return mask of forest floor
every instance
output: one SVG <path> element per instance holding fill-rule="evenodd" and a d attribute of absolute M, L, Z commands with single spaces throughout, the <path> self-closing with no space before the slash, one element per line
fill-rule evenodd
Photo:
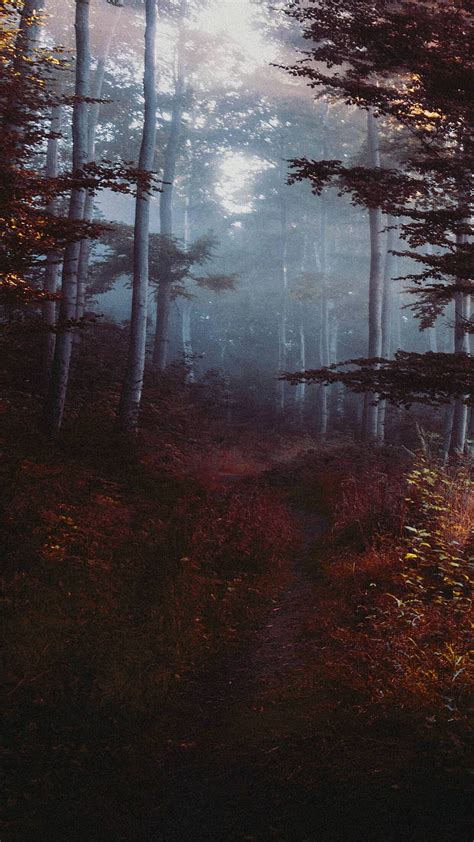
<path fill-rule="evenodd" d="M 347 444 L 328 445 L 326 456 L 304 437 L 227 445 L 215 443 L 186 453 L 176 483 L 152 461 L 163 448 L 148 446 L 145 461 L 97 460 L 94 450 L 66 456 L 62 450 L 31 444 L 27 434 L 5 475 L 3 510 L 5 552 L 14 572 L 7 591 L 12 653 L 6 711 L 13 744 L 7 743 L 9 817 L 1 830 L 6 842 L 95 842 L 461 842 L 472 842 L 474 824 L 469 800 L 464 718 L 432 725 L 440 707 L 439 696 L 423 697 L 416 687 L 399 707 L 396 689 L 374 703 L 374 692 L 394 670 L 383 663 L 386 631 L 372 625 L 372 578 L 385 590 L 393 577 L 386 567 L 353 571 L 352 562 L 334 560 L 326 535 L 330 532 L 336 472 L 348 457 Z M 371 464 L 368 513 L 378 505 L 377 467 Z M 365 460 L 354 447 L 349 458 Z"/>
<path fill-rule="evenodd" d="M 303 539 L 297 556 L 287 563 L 285 587 L 271 604 L 261 624 L 243 648 L 210 672 L 197 672 L 180 714 L 182 729 L 168 741 L 168 758 L 161 772 L 162 797 L 156 811 L 153 840 L 165 842 L 236 840 L 302 842 L 472 842 L 472 823 L 463 812 L 464 795 L 431 765 L 429 750 L 407 734 L 367 732 L 366 725 L 357 715 L 357 693 L 347 676 L 336 682 L 327 676 L 324 638 L 318 627 L 317 607 L 325 597 L 326 581 L 315 573 L 310 559 L 328 525 L 327 517 L 289 499 L 285 504 Z M 216 455 L 210 471 L 215 488 L 240 485 L 272 473 L 282 454 L 259 461 L 235 448 Z"/>

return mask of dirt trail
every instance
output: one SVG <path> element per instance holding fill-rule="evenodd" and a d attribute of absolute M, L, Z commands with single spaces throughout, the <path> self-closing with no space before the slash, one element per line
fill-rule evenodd
<path fill-rule="evenodd" d="M 350 718 L 351 701 L 341 702 L 330 685 L 322 686 L 319 674 L 326 658 L 317 636 L 306 632 L 318 625 L 314 613 L 321 584 L 307 575 L 307 557 L 327 526 L 323 517 L 287 505 L 304 538 L 298 557 L 294 560 L 287 587 L 270 605 L 266 616 L 244 651 L 221 666 L 217 674 L 203 676 L 195 702 L 197 708 L 186 717 L 182 750 L 170 754 L 160 806 L 144 839 L 160 842 L 352 842 L 454 842 L 449 814 L 458 809 L 455 795 L 451 805 L 444 790 L 426 789 L 423 776 L 418 790 L 390 786 L 390 782 L 365 779 L 364 759 L 345 782 L 332 773 L 330 751 L 325 756 L 325 749 L 338 735 L 331 733 L 330 712 L 339 704 L 346 704 Z M 265 472 L 265 467 L 234 452 L 231 458 L 216 462 L 215 487 L 224 488 Z M 357 733 L 350 724 L 347 763 L 358 763 L 356 743 L 370 740 L 370 735 Z M 471 836 L 459 834 L 455 842 L 472 842 Z"/>
<path fill-rule="evenodd" d="M 304 537 L 299 557 L 294 560 L 286 589 L 270 605 L 262 626 L 254 635 L 248 649 L 224 665 L 218 675 L 209 676 L 197 699 L 199 709 L 195 721 L 192 714 L 183 748 L 182 763 L 172 763 L 168 771 L 172 783 L 169 800 L 157 832 L 157 840 L 168 842 L 191 840 L 255 840 L 312 839 L 306 828 L 314 826 L 314 805 L 305 793 L 302 804 L 299 793 L 292 807 L 291 785 L 286 780 L 281 788 L 267 773 L 275 750 L 275 729 L 281 742 L 288 739 L 284 723 L 278 722 L 267 730 L 267 723 L 262 724 L 260 698 L 273 686 L 281 686 L 293 680 L 294 674 L 303 669 L 308 650 L 313 644 L 304 635 L 305 624 L 312 618 L 312 592 L 314 585 L 305 573 L 304 560 L 326 525 L 324 517 L 292 511 L 292 516 L 298 520 Z M 214 478 L 217 487 L 224 488 L 263 474 L 273 465 L 244 458 L 235 450 L 223 459 L 216 458 Z"/>

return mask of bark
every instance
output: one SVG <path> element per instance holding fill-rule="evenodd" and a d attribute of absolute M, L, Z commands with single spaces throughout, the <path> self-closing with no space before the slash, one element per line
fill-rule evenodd
<path fill-rule="evenodd" d="M 428 351 L 436 353 L 438 352 L 438 342 L 437 338 L 436 321 L 434 324 L 426 329 L 427 339 Z M 428 254 L 433 254 L 433 249 L 429 243 L 427 247 Z"/>
<path fill-rule="evenodd" d="M 25 0 L 22 11 L 19 28 L 15 44 L 15 71 L 22 77 L 29 75 L 31 68 L 31 59 L 40 41 L 42 25 L 41 17 L 45 7 L 45 0 Z M 22 81 L 20 78 L 19 82 L 20 86 Z"/>
<path fill-rule="evenodd" d="M 402 334 L 401 311 L 401 294 L 398 288 L 394 293 L 394 304 L 392 322 L 392 355 L 402 348 Z M 395 265 L 396 267 L 395 272 L 396 276 L 400 275 L 399 259 L 395 259 Z"/>
<path fill-rule="evenodd" d="M 306 370 L 306 347 L 305 320 L 304 316 L 305 312 L 304 302 L 301 300 L 298 304 L 297 310 L 298 314 L 299 359 L 297 366 L 300 371 Z M 296 384 L 295 401 L 299 412 L 300 424 L 304 421 L 306 386 L 305 382 Z M 303 276 L 307 269 L 308 255 L 308 238 L 307 231 L 304 231 L 301 266 L 301 272 Z M 307 224 L 306 215 L 302 220 L 305 227 Z"/>
<path fill-rule="evenodd" d="M 59 157 L 59 137 L 61 130 L 62 106 L 59 102 L 53 106 L 51 114 L 50 135 L 48 141 L 45 174 L 48 179 L 57 178 L 59 169 L 58 163 Z M 42 316 L 46 329 L 46 337 L 44 357 L 43 362 L 45 374 L 48 377 L 54 356 L 55 342 L 55 334 L 53 328 L 56 322 L 56 301 L 50 300 L 44 302 L 42 306 Z M 44 284 L 44 290 L 50 294 L 56 294 L 58 286 L 61 258 L 60 250 L 53 250 L 47 254 Z M 47 211 L 51 216 L 57 216 L 59 212 L 59 199 L 55 198 L 48 204 Z"/>
<path fill-rule="evenodd" d="M 195 377 L 194 373 L 193 354 L 191 325 L 192 323 L 192 299 L 184 298 L 182 303 L 181 316 L 181 327 L 182 345 L 186 368 L 186 382 L 194 382 Z M 191 234 L 191 225 L 190 202 L 189 195 L 185 198 L 184 221 L 183 244 L 186 249 L 189 245 Z"/>
<path fill-rule="evenodd" d="M 76 313 L 77 291 L 77 278 L 80 247 L 80 242 L 72 242 L 65 249 L 62 274 L 61 299 L 57 336 L 49 391 L 45 408 L 45 417 L 47 429 L 53 434 L 58 432 L 61 426 L 65 405 L 73 340 L 73 324 Z M 87 161 L 88 142 L 87 121 L 88 106 L 85 99 L 89 94 L 90 53 L 89 16 L 89 0 L 76 0 L 75 26 L 76 44 L 75 100 L 73 110 L 72 130 L 73 138 L 73 171 L 79 174 Z M 86 191 L 79 187 L 71 191 L 68 219 L 73 223 L 83 221 Z"/>
<path fill-rule="evenodd" d="M 437 353 L 438 351 L 438 346 L 436 325 L 427 328 L 428 340 L 428 349 L 430 352 Z"/>
<path fill-rule="evenodd" d="M 464 396 L 452 402 L 446 410 L 443 433 L 443 459 L 446 464 L 451 453 L 458 458 L 465 453 L 468 426 L 469 410 L 466 401 L 468 396 Z M 470 296 L 463 293 L 455 293 L 454 353 L 470 353 L 470 345 L 469 334 L 466 330 L 466 322 L 470 320 L 471 312 L 471 303 Z M 466 242 L 465 235 L 461 234 L 457 236 L 457 243 L 460 247 Z"/>
<path fill-rule="evenodd" d="M 288 270 L 287 259 L 288 241 L 286 203 L 282 195 L 280 201 L 280 266 L 281 300 L 280 315 L 278 337 L 278 368 L 280 372 L 286 371 L 287 365 L 287 332 L 288 310 Z M 286 398 L 286 382 L 282 380 L 278 382 L 278 411 L 283 412 L 285 408 Z"/>
<path fill-rule="evenodd" d="M 323 274 L 322 280 L 321 301 L 321 308 L 320 315 L 321 319 L 320 332 L 320 350 L 321 366 L 326 367 L 330 365 L 329 346 L 329 312 L 327 294 L 326 281 Z M 328 386 L 321 385 L 320 390 L 321 413 L 320 420 L 320 434 L 324 437 L 327 433 L 329 417 Z M 326 261 L 322 261 L 323 265 Z"/>
<path fill-rule="evenodd" d="M 370 245 L 369 305 L 369 331 L 368 358 L 380 357 L 382 350 L 382 310 L 383 298 L 381 241 L 382 215 L 381 209 L 377 207 L 369 207 Z M 378 429 L 378 415 L 377 394 L 370 392 L 366 394 L 365 407 L 365 413 L 364 438 L 370 441 L 377 441 Z M 376 119 L 372 111 L 368 111 L 368 141 L 369 161 L 370 167 L 380 167 L 380 156 L 378 130 Z"/>
<path fill-rule="evenodd" d="M 146 339 L 148 296 L 150 197 L 149 191 L 139 188 L 137 192 L 134 233 L 134 252 L 131 331 L 125 379 L 122 390 L 118 416 L 118 426 L 125 432 L 131 432 L 136 428 L 143 386 L 146 349 Z M 155 150 L 157 101 L 156 88 L 156 59 L 155 50 L 157 23 L 156 0 L 146 0 L 144 95 L 145 100 L 143 133 L 139 161 L 139 169 L 147 174 L 152 170 Z"/>
<path fill-rule="evenodd" d="M 327 281 L 327 206 L 325 193 L 321 198 L 320 239 L 320 262 L 321 284 L 320 331 L 320 362 L 322 367 L 327 367 L 330 363 L 329 334 L 329 315 Z M 320 436 L 325 437 L 327 433 L 329 417 L 328 386 L 321 385 L 320 390 Z M 323 158 L 327 159 L 328 155 L 327 124 L 328 102 L 324 101 L 322 110 Z"/>
<path fill-rule="evenodd" d="M 186 366 L 187 367 L 186 378 L 187 382 L 194 382 L 195 377 L 194 373 L 192 355 L 193 355 L 191 326 L 192 308 L 192 300 L 184 298 L 182 304 L 182 311 L 181 315 L 182 321 L 182 343 Z"/>
<path fill-rule="evenodd" d="M 462 293 L 457 293 L 455 299 L 455 353 L 470 353 L 469 335 L 466 330 L 466 323 L 470 320 L 471 312 L 471 308 L 470 295 Z M 466 401 L 469 396 L 465 395 L 455 401 L 453 417 L 451 445 L 452 452 L 457 456 L 461 456 L 465 452 L 468 423 L 468 417 L 469 409 Z"/>
<path fill-rule="evenodd" d="M 45 5 L 45 0 L 24 0 L 23 8 L 21 14 L 18 31 L 15 42 L 13 65 L 15 75 L 18 79 L 18 87 L 20 91 L 26 88 L 28 79 L 32 72 L 32 58 L 40 43 L 42 25 L 41 20 Z M 12 133 L 15 144 L 21 142 L 25 132 L 21 112 L 18 108 L 14 108 L 10 116 L 5 119 L 5 130 Z"/>
<path fill-rule="evenodd" d="M 95 163 L 96 155 L 95 149 L 97 128 L 99 120 L 101 105 L 97 100 L 101 98 L 105 76 L 106 66 L 120 14 L 114 11 L 111 24 L 102 54 L 98 59 L 91 95 L 95 102 L 90 103 L 88 117 L 88 163 Z M 84 318 L 85 308 L 85 298 L 91 250 L 91 240 L 87 238 L 81 241 L 80 248 L 78 271 L 78 286 L 76 312 L 76 320 Z M 84 212 L 84 220 L 90 222 L 94 219 L 94 195 L 92 191 L 88 191 L 86 196 Z"/>
<path fill-rule="evenodd" d="M 381 356 L 385 359 L 389 359 L 391 355 L 392 339 L 392 321 L 394 306 L 393 277 L 394 275 L 394 255 L 391 253 L 395 247 L 396 229 L 393 227 L 396 223 L 396 219 L 389 215 L 387 221 L 389 227 L 387 238 L 383 280 L 382 325 L 382 347 Z M 385 424 L 387 405 L 387 401 L 383 400 L 379 402 L 378 413 L 378 440 L 382 443 L 385 439 Z"/>
<path fill-rule="evenodd" d="M 443 464 L 447 464 L 450 452 L 453 428 L 455 405 L 453 401 L 449 406 L 446 407 L 444 418 L 442 436 L 442 440 L 443 444 L 442 449 L 442 456 Z"/>
<path fill-rule="evenodd" d="M 160 232 L 162 236 L 169 237 L 173 236 L 173 202 L 176 171 L 182 123 L 183 107 L 183 97 L 185 89 L 185 71 L 184 54 L 185 46 L 183 29 L 180 25 L 177 55 L 177 70 L 174 100 L 169 135 L 164 157 L 162 193 L 160 195 Z M 153 357 L 153 362 L 161 372 L 166 368 L 168 358 L 172 285 L 171 278 L 163 277 L 159 285 L 157 300 L 157 307 L 156 326 Z"/>
<path fill-rule="evenodd" d="M 303 371 L 306 369 L 306 347 L 305 324 L 304 316 L 305 310 L 303 301 L 300 301 L 298 305 L 299 323 L 298 331 L 299 337 L 299 351 L 298 370 Z M 296 389 L 295 398 L 300 416 L 300 421 L 303 422 L 304 418 L 306 384 L 303 382 L 297 384 Z"/>

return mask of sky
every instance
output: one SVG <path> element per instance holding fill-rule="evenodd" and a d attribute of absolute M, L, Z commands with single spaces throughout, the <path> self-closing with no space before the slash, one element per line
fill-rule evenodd
<path fill-rule="evenodd" d="M 230 38 L 245 56 L 247 69 L 251 71 L 269 64 L 274 57 L 274 46 L 266 40 L 258 25 L 255 9 L 250 0 L 214 0 L 203 12 L 198 19 L 198 26 L 212 35 L 220 35 L 224 38 Z M 251 201 L 244 198 L 246 192 L 250 193 L 255 173 L 262 169 L 261 161 L 238 152 L 223 156 L 221 168 L 222 178 L 215 188 L 225 210 L 231 213 L 243 213 L 251 210 Z"/>
<path fill-rule="evenodd" d="M 274 51 L 272 45 L 267 41 L 259 30 L 255 17 L 255 10 L 249 0 L 213 0 L 209 7 L 205 9 L 199 18 L 199 23 L 202 28 L 212 34 L 221 34 L 233 39 L 255 66 L 269 62 L 273 59 Z"/>

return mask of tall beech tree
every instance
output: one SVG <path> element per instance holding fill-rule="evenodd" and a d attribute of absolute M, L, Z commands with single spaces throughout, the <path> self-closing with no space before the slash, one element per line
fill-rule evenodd
<path fill-rule="evenodd" d="M 53 434 L 59 431 L 62 421 L 66 399 L 73 342 L 73 332 L 76 316 L 79 262 L 81 245 L 81 240 L 77 237 L 65 247 L 61 288 L 61 299 L 54 356 L 50 382 L 45 409 L 46 428 Z M 76 61 L 75 72 L 75 91 L 72 124 L 73 145 L 72 154 L 73 175 L 79 182 L 72 188 L 69 207 L 69 219 L 71 223 L 79 223 L 83 221 L 87 191 L 81 180 L 84 168 L 88 160 L 88 105 L 87 101 L 90 91 L 90 41 L 89 22 L 90 4 L 89 0 L 75 0 Z"/>
<path fill-rule="evenodd" d="M 44 302 L 49 296 L 41 287 L 44 275 L 42 262 L 59 237 L 64 241 L 65 231 L 54 230 L 47 210 L 57 193 L 57 186 L 37 165 L 41 157 L 41 149 L 49 134 L 47 119 L 51 104 L 49 91 L 45 81 L 57 59 L 43 50 L 39 50 L 43 2 L 26 2 L 21 4 L 4 4 L 0 6 L 0 116 L 2 128 L 2 143 L 0 147 L 0 222 L 2 230 L 2 239 L 0 247 L 1 297 L 5 316 L 29 302 Z"/>
<path fill-rule="evenodd" d="M 147 185 L 137 184 L 134 236 L 133 281 L 132 306 L 129 348 L 125 378 L 122 390 L 118 415 L 118 425 L 123 432 L 130 433 L 136 428 L 143 386 L 146 350 L 148 299 L 150 205 L 150 183 Z M 142 174 L 151 176 L 155 152 L 157 107 L 156 72 L 157 0 L 145 0 L 145 44 L 143 88 L 144 94 L 144 123 L 138 167 Z"/>
<path fill-rule="evenodd" d="M 44 363 L 45 372 L 48 377 L 53 358 L 55 346 L 56 298 L 61 262 L 61 250 L 56 248 L 51 250 L 46 257 L 46 262 L 44 282 L 44 289 L 48 296 L 42 306 L 42 316 L 46 329 L 46 337 Z M 48 139 L 45 173 L 47 179 L 57 179 L 59 174 L 59 139 L 61 131 L 63 105 L 58 97 L 58 101 L 53 104 L 51 112 L 50 135 Z M 53 196 L 46 209 L 52 217 L 57 217 L 59 213 L 60 196 Z M 56 85 L 56 95 L 60 97 L 60 88 Z"/>
<path fill-rule="evenodd" d="M 383 297 L 382 254 L 381 238 L 382 226 L 382 213 L 380 207 L 371 203 L 369 207 L 370 251 L 369 295 L 368 309 L 369 313 L 368 326 L 369 330 L 368 349 L 368 358 L 382 357 L 382 319 Z M 363 436 L 373 442 L 378 438 L 378 406 L 376 393 L 368 392 L 365 399 Z M 373 111 L 369 110 L 367 115 L 368 165 L 373 168 L 380 168 L 381 163 L 379 137 L 377 121 Z"/>
<path fill-rule="evenodd" d="M 344 101 L 384 116 L 405 130 L 409 139 L 399 168 L 348 166 L 341 161 L 299 159 L 294 161 L 292 180 L 309 179 L 316 193 L 325 185 L 333 182 L 342 193 L 349 193 L 355 202 L 401 217 L 400 235 L 409 244 L 405 254 L 417 263 L 418 270 L 406 275 L 415 296 L 414 310 L 424 328 L 428 327 L 452 299 L 458 301 L 455 332 L 463 335 L 471 331 L 468 298 L 472 289 L 472 247 L 470 218 L 472 157 L 472 125 L 471 94 L 473 78 L 472 43 L 472 16 L 467 2 L 447 4 L 438 0 L 403 0 L 395 4 L 357 0 L 335 3 L 330 0 L 293 0 L 287 12 L 302 23 L 304 38 L 311 43 L 304 60 L 288 69 L 293 75 L 305 78 L 310 86 L 328 88 Z M 460 412 L 459 432 L 453 438 L 452 447 L 458 451 L 464 448 L 465 420 Z M 378 380 L 377 361 L 365 366 L 364 376 L 367 387 Z M 418 357 L 414 362 L 416 377 L 420 372 Z M 383 373 L 396 372 L 393 364 Z M 459 184 L 464 185 L 461 201 Z M 460 353 L 460 339 L 455 350 Z M 372 378 L 365 377 L 372 369 Z"/>
<path fill-rule="evenodd" d="M 100 53 L 97 57 L 97 62 L 91 92 L 92 101 L 89 106 L 87 133 L 87 155 L 89 163 L 95 163 L 96 157 L 96 134 L 100 116 L 101 100 L 105 76 L 107 60 L 112 46 L 119 18 L 120 11 L 111 14 L 112 20 Z M 85 300 L 92 241 L 86 237 L 81 241 L 78 268 L 76 319 L 80 320 L 84 317 L 85 307 Z M 94 190 L 88 190 L 86 195 L 83 218 L 87 222 L 91 222 L 94 215 Z M 112 3 L 108 0 L 109 4 L 122 8 L 122 3 Z"/>
<path fill-rule="evenodd" d="M 395 257 L 393 253 L 395 247 L 396 233 L 396 220 L 390 216 L 387 219 L 388 228 L 383 273 L 382 314 L 381 313 L 382 344 L 380 356 L 385 359 L 390 359 L 392 355 L 392 324 L 394 313 L 394 263 Z M 378 406 L 378 427 L 377 438 L 380 443 L 383 443 L 385 438 L 385 424 L 387 404 L 386 400 L 381 400 Z"/>

